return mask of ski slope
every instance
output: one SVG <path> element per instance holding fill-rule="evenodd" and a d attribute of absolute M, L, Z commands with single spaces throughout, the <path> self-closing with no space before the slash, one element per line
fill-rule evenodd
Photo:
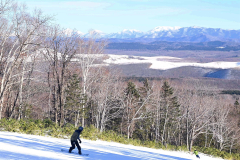
<path fill-rule="evenodd" d="M 138 147 L 130 145 L 126 145 L 112 142 L 99 141 L 93 141 L 82 139 L 82 143 L 81 145 L 82 149 L 82 153 L 90 154 L 87 156 L 81 156 L 77 154 L 72 153 L 62 152 L 61 149 L 68 149 L 70 147 L 70 143 L 69 139 L 62 139 L 47 137 L 15 133 L 7 132 L 0 132 L 0 160 L 135 160 L 139 159 L 148 160 L 185 160 L 198 159 L 193 155 L 188 153 L 172 151 L 166 151 L 158 149 L 153 149 L 142 147 Z M 201 159 L 208 160 L 219 160 L 221 159 L 209 157 L 199 153 Z M 75 148 L 73 152 L 77 152 L 77 148 Z"/>

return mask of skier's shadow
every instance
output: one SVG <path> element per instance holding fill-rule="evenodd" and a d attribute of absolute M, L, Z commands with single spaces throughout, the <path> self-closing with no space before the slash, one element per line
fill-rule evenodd
<path fill-rule="evenodd" d="M 3 142 L 17 146 L 18 146 L 34 149 L 46 151 L 58 151 L 56 150 L 60 151 L 59 145 L 58 143 L 56 147 L 56 144 L 52 143 L 51 143 L 48 141 L 46 141 L 34 138 L 25 138 L 18 136 L 9 135 L 9 138 L 4 138 L 0 137 L 0 141 Z M 12 140 L 12 137 L 21 138 L 19 139 L 15 139 L 13 138 Z"/>
<path fill-rule="evenodd" d="M 46 137 L 46 140 L 43 140 L 42 137 L 40 137 L 32 135 L 28 135 L 28 137 L 25 137 L 17 135 L 18 134 L 15 135 L 12 133 L 8 134 L 4 134 L 2 137 L 0 134 L 0 142 L 3 142 L 7 144 L 16 146 L 23 147 L 22 149 L 26 148 L 27 149 L 25 150 L 32 149 L 39 151 L 45 151 L 63 154 L 60 149 L 66 146 L 67 141 L 62 143 L 62 139 L 61 141 L 57 139 L 57 138 L 53 140 Z M 18 152 L 13 150 L 11 151 L 0 150 L 0 153 L 1 157 L 9 157 L 6 159 L 26 159 L 26 157 L 30 157 L 27 159 L 42 159 L 43 157 L 39 157 L 34 155 L 30 155 L 22 153 L 16 153 Z M 51 158 L 45 157 L 43 158 L 46 159 L 52 160 L 55 158 Z"/>

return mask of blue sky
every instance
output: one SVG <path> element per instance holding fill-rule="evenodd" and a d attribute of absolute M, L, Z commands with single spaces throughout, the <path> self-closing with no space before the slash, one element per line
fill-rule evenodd
<path fill-rule="evenodd" d="M 90 29 L 94 29 L 102 31 L 106 33 L 118 32 L 124 29 L 137 29 L 146 32 L 158 26 L 169 26 L 173 27 L 176 26 L 185 27 L 194 26 L 229 29 L 240 29 L 240 0 L 16 0 L 19 2 L 23 2 L 27 5 L 29 10 L 33 10 L 35 8 L 40 8 L 46 15 L 55 15 L 55 22 L 65 28 L 76 29 L 86 34 Z"/>

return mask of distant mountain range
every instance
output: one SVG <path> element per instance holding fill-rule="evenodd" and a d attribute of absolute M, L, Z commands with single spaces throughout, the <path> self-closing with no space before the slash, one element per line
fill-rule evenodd
<path fill-rule="evenodd" d="M 97 30 L 95 30 L 95 32 L 99 33 L 100 37 L 109 39 L 112 42 L 146 42 L 161 41 L 182 42 L 203 42 L 214 41 L 235 42 L 240 42 L 240 30 L 229 30 L 218 28 L 193 27 L 164 27 L 160 26 L 162 27 L 157 27 L 147 32 L 143 32 L 138 30 L 132 29 L 126 29 L 120 32 L 107 34 Z M 87 33 L 85 36 L 88 37 Z"/>

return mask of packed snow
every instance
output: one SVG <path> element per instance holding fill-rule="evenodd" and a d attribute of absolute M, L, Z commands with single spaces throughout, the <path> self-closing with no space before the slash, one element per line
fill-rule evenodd
<path fill-rule="evenodd" d="M 197 159 L 194 154 L 177 151 L 167 151 L 159 149 L 152 149 L 143 147 L 139 147 L 130 145 L 126 145 L 113 142 L 107 142 L 98 140 L 96 141 L 92 141 L 83 139 L 81 144 L 83 154 L 89 154 L 89 156 L 83 156 L 76 154 L 78 149 L 74 149 L 72 153 L 62 152 L 61 149 L 69 150 L 70 144 L 70 139 L 62 139 L 47 137 L 15 133 L 1 131 L 0 134 L 0 160 L 28 160 L 26 159 L 33 160 L 90 160 L 135 160 L 139 159 L 146 160 L 192 160 Z M 201 159 L 208 160 L 222 160 L 219 158 L 215 158 L 207 156 L 199 152 Z"/>
<path fill-rule="evenodd" d="M 207 68 L 226 69 L 228 69 L 240 67 L 240 63 L 238 62 L 229 62 L 221 61 L 206 63 L 188 62 L 183 59 L 174 57 L 163 56 L 149 57 L 139 56 L 119 55 L 109 55 L 109 58 L 103 61 L 108 64 L 132 64 L 149 63 L 151 64 L 150 68 L 153 69 L 165 70 L 175 68 L 186 66 L 191 66 Z"/>

